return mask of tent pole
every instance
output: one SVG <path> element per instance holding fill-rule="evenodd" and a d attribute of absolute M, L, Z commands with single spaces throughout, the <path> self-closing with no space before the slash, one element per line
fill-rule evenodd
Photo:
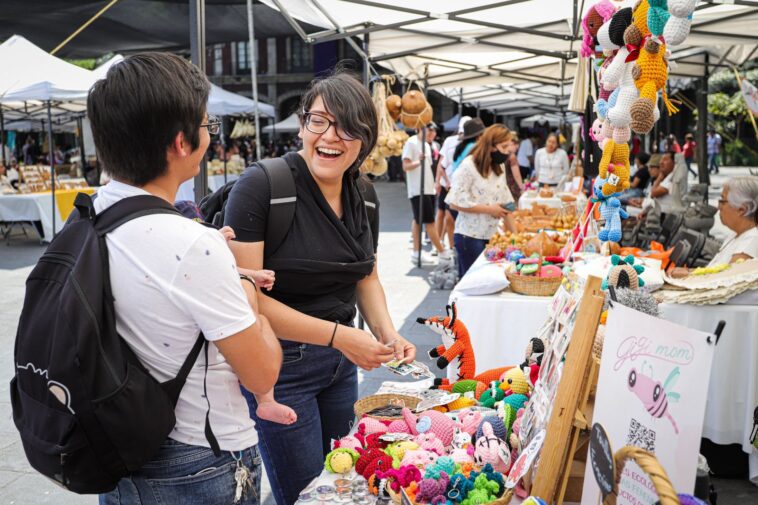
<path fill-rule="evenodd" d="M 257 73 L 257 59 L 255 55 L 255 40 L 254 21 L 253 4 L 252 0 L 247 0 L 248 33 L 249 37 L 250 69 L 251 73 L 252 91 L 253 99 L 255 102 L 254 110 L 255 120 L 256 146 L 256 159 L 260 161 L 261 157 L 260 141 L 261 137 L 260 131 L 260 120 L 258 96 Z"/>
<path fill-rule="evenodd" d="M 364 66 L 363 71 L 363 76 L 364 84 L 368 89 L 370 78 L 370 65 L 368 56 L 369 50 L 369 34 L 365 33 L 363 37 L 362 46 L 363 52 L 365 57 L 363 63 Z"/>
<path fill-rule="evenodd" d="M 705 57 L 704 74 L 701 80 L 701 85 L 697 92 L 696 98 L 698 111 L 697 144 L 698 178 L 700 183 L 710 185 L 709 169 L 708 165 L 707 146 L 708 114 L 707 103 L 709 72 L 709 54 L 706 52 Z"/>
<path fill-rule="evenodd" d="M 228 184 L 227 183 L 227 151 L 225 136 L 224 127 L 224 123 L 223 118 L 221 124 L 220 138 L 222 146 L 223 166 L 224 185 Z"/>
<path fill-rule="evenodd" d="M 51 181 L 52 211 L 52 221 L 53 239 L 56 235 L 56 205 L 55 190 L 56 186 L 55 181 L 55 160 L 53 140 L 53 129 L 52 122 L 51 103 L 49 99 L 47 102 L 47 123 L 48 145 L 50 160 Z"/>
<path fill-rule="evenodd" d="M 190 39 L 191 57 L 192 62 L 205 74 L 206 66 L 205 23 L 205 0 L 189 0 Z M 207 193 L 208 186 L 206 157 L 204 155 L 200 165 L 200 170 L 198 175 L 194 177 L 194 197 L 196 202 L 199 202 Z"/>
<path fill-rule="evenodd" d="M 81 170 L 81 174 L 83 178 L 86 174 L 86 156 L 83 135 L 83 121 L 81 117 L 77 117 L 77 125 L 79 145 L 80 150 Z"/>
<path fill-rule="evenodd" d="M 418 252 L 417 263 L 417 267 L 421 269 L 421 252 L 423 248 L 424 222 L 424 196 L 426 152 L 426 141 L 427 125 L 423 124 L 421 131 L 422 131 L 420 151 L 420 192 L 418 205 L 419 209 L 418 216 L 419 214 L 419 242 L 420 246 Z M 424 98 L 427 99 L 428 95 L 428 64 L 424 64 L 423 83 L 423 90 Z"/>
<path fill-rule="evenodd" d="M 459 96 L 458 111 L 459 119 L 463 117 L 463 87 L 459 88 Z"/>
<path fill-rule="evenodd" d="M 5 137 L 6 137 L 5 131 L 3 111 L 1 106 L 0 108 L 0 158 L 3 166 L 6 166 L 5 147 L 7 142 Z"/>

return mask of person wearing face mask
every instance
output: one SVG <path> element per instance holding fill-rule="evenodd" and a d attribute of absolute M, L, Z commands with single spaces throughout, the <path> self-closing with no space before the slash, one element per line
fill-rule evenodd
<path fill-rule="evenodd" d="M 238 179 L 227 200 L 224 223 L 234 230 L 237 240 L 229 242 L 239 266 L 253 270 L 268 269 L 276 271 L 276 282 L 269 293 L 258 292 L 259 310 L 268 318 L 282 345 L 283 359 L 280 376 L 273 391 L 256 397 L 245 393 L 259 433 L 261 452 L 276 502 L 280 505 L 294 504 L 302 490 L 322 471 L 325 456 L 331 449 L 331 440 L 348 435 L 354 418 L 353 405 L 358 397 L 358 366 L 369 371 L 393 359 L 415 360 L 416 348 L 395 330 L 377 271 L 377 238 L 372 229 L 358 185 L 359 168 L 377 142 L 377 115 L 370 94 L 357 79 L 343 72 L 312 82 L 301 102 L 299 136 L 304 144 L 301 150 L 283 155 L 294 177 L 297 199 L 294 217 L 288 233 L 275 251 L 264 250 L 271 189 L 263 168 L 253 165 Z M 276 402 L 276 410 L 293 409 L 297 421 L 286 425 L 262 419 L 258 411 L 260 405 Z M 352 327 L 356 314 L 356 303 L 372 334 Z"/>
<path fill-rule="evenodd" d="M 486 129 L 479 138 L 470 155 L 463 160 L 456 174 L 456 178 L 446 199 L 446 203 L 459 212 L 455 225 L 454 242 L 459 261 L 459 276 L 463 276 L 482 252 L 491 236 L 497 232 L 499 221 L 503 219 L 508 230 L 515 232 L 515 223 L 510 214 L 511 209 L 515 210 L 514 199 L 508 187 L 506 177 L 506 164 L 509 160 L 511 133 L 509 129 L 501 124 L 494 124 Z"/>
<path fill-rule="evenodd" d="M 563 149 L 559 148 L 559 142 L 558 138 L 554 133 L 547 136 L 545 147 L 538 149 L 535 155 L 535 178 L 540 185 L 556 187 L 561 180 L 568 174 L 570 166 L 567 154 Z"/>

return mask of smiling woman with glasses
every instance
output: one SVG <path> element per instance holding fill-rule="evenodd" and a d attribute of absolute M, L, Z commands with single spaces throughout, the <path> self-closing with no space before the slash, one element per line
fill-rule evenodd
<path fill-rule="evenodd" d="M 263 457 L 277 504 L 293 504 L 302 490 L 320 473 L 332 440 L 348 435 L 353 419 L 353 404 L 357 399 L 357 367 L 372 369 L 395 358 L 415 359 L 416 348 L 396 332 L 388 312 L 384 291 L 377 275 L 376 258 L 378 220 L 369 220 L 363 194 L 373 190 L 368 182 L 359 178 L 359 168 L 377 141 L 378 119 L 370 94 L 356 78 L 343 73 L 313 82 L 301 101 L 299 137 L 304 141 L 301 151 L 283 156 L 296 182 L 296 209 L 291 227 L 276 251 L 264 250 L 271 187 L 264 171 L 255 165 L 246 171 L 231 190 L 226 206 L 224 224 L 233 227 L 237 239 L 230 244 L 240 267 L 275 270 L 276 281 L 270 293 L 258 295 L 260 312 L 267 317 L 282 344 L 284 356 L 281 375 L 274 390 L 264 395 L 247 395 L 251 413 L 258 423 Z M 352 327 L 357 305 L 375 337 Z"/>

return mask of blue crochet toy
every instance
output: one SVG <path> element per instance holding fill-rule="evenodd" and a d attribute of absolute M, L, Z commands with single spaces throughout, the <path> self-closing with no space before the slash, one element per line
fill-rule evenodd
<path fill-rule="evenodd" d="M 425 480 L 430 478 L 437 480 L 440 478 L 440 473 L 443 472 L 448 475 L 452 475 L 456 472 L 457 466 L 453 459 L 448 456 L 439 457 L 436 462 L 428 466 L 424 475 Z"/>
<path fill-rule="evenodd" d="M 446 495 L 449 501 L 458 503 L 464 500 L 472 489 L 474 489 L 474 482 L 466 478 L 466 476 L 460 473 L 456 473 L 451 476 Z"/>
<path fill-rule="evenodd" d="M 602 190 L 603 186 L 608 180 L 597 176 L 593 188 L 594 197 L 592 202 L 600 202 L 600 213 L 605 222 L 604 227 L 598 232 L 598 238 L 602 241 L 618 242 L 622 239 L 621 223 L 621 219 L 626 219 L 628 215 L 625 210 L 621 208 L 621 204 L 617 197 L 620 193 L 614 193 L 608 196 L 603 195 Z"/>

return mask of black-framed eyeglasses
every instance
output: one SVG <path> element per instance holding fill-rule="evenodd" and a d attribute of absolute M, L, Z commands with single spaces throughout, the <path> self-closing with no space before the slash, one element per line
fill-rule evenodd
<path fill-rule="evenodd" d="M 207 122 L 200 125 L 200 127 L 204 127 L 208 128 L 209 134 L 212 135 L 219 135 L 220 129 L 222 123 L 220 119 L 215 116 L 209 115 Z"/>
<path fill-rule="evenodd" d="M 333 125 L 338 137 L 343 140 L 348 141 L 356 140 L 357 137 L 349 133 L 340 127 L 337 122 L 331 120 L 325 116 L 317 113 L 303 111 L 303 122 L 306 129 L 310 132 L 316 134 L 324 134 Z"/>

